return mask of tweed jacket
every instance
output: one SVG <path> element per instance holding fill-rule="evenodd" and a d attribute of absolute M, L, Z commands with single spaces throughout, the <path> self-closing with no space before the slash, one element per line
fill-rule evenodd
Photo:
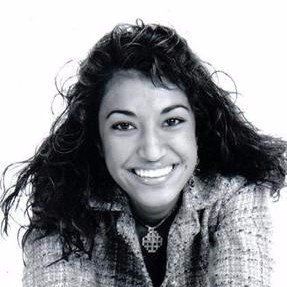
<path fill-rule="evenodd" d="M 219 177 L 214 185 L 205 184 L 196 179 L 193 187 L 187 186 L 183 191 L 181 205 L 169 231 L 167 249 L 166 272 L 162 287 L 182 286 L 199 287 L 260 287 L 270 287 L 270 278 L 272 267 L 272 260 L 270 256 L 271 221 L 268 209 L 269 189 L 255 185 L 247 185 L 241 176 L 230 179 Z M 26 264 L 24 269 L 23 282 L 23 287 L 107 287 L 112 286 L 125 287 L 152 287 L 152 282 L 146 268 L 135 228 L 135 223 L 126 197 L 123 193 L 119 192 L 112 202 L 101 203 L 99 199 L 91 203 L 95 211 L 104 214 L 108 210 L 114 219 L 112 224 L 103 215 L 99 231 L 96 236 L 92 259 L 85 256 L 72 255 L 69 261 L 62 260 L 50 265 L 61 257 L 61 247 L 59 238 L 55 236 L 49 236 L 36 241 L 29 240 L 24 250 L 24 257 Z"/>

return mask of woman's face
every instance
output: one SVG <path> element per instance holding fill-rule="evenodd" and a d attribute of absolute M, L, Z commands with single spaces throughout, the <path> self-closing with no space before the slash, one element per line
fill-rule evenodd
<path fill-rule="evenodd" d="M 197 146 L 195 132 L 195 120 L 185 93 L 174 85 L 169 83 L 170 89 L 155 87 L 151 80 L 134 70 L 117 72 L 108 83 L 99 112 L 99 125 L 100 133 L 106 165 L 112 177 L 127 194 L 136 208 L 167 208 L 175 204 L 181 191 L 193 172 L 197 161 Z"/>

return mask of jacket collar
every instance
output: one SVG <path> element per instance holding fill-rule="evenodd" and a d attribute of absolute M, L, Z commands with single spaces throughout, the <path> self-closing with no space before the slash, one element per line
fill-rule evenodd
<path fill-rule="evenodd" d="M 220 190 L 219 186 L 221 181 L 219 176 L 217 176 L 213 183 L 208 182 L 204 182 L 195 176 L 193 183 L 189 181 L 186 185 L 183 190 L 183 196 L 187 194 L 189 195 L 184 197 L 188 200 L 184 203 L 189 206 L 186 207 L 191 207 L 195 210 L 200 210 L 212 205 L 219 198 L 220 194 Z M 126 194 L 122 189 L 116 186 L 108 189 L 103 193 L 102 191 L 100 194 L 110 195 L 108 196 L 104 196 L 96 195 L 91 198 L 89 202 L 89 205 L 93 210 L 101 212 L 116 212 L 127 211 L 128 205 L 128 198 Z"/>

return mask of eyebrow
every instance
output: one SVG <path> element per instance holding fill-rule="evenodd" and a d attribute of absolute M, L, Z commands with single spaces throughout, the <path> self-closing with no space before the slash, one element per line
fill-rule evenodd
<path fill-rule="evenodd" d="M 179 108 L 182 108 L 188 111 L 190 111 L 190 110 L 187 106 L 180 104 L 174 104 L 176 105 L 172 105 L 165 108 L 161 111 L 161 114 L 165 114 L 171 111 L 172 110 Z M 127 110 L 115 109 L 117 110 L 112 110 L 106 117 L 107 120 L 112 114 L 117 113 L 123 114 L 129 116 L 136 117 L 136 114 L 128 110 Z"/>
<path fill-rule="evenodd" d="M 182 108 L 188 111 L 190 111 L 190 110 L 187 106 L 180 104 L 174 104 L 176 105 L 172 105 L 163 109 L 161 113 L 162 114 L 164 114 L 170 112 L 170 111 L 175 109 L 178 108 Z"/>

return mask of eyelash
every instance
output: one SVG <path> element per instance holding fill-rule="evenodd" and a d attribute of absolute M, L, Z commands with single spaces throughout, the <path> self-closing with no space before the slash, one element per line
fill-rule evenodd
<path fill-rule="evenodd" d="M 118 122 L 114 124 L 111 127 L 112 129 L 122 131 L 128 131 L 134 129 L 135 127 L 132 123 L 128 122 Z M 130 126 L 130 127 L 132 126 L 133 128 L 127 128 L 129 129 L 121 128 L 124 126 Z"/>
<path fill-rule="evenodd" d="M 174 127 L 179 125 L 184 122 L 186 121 L 180 118 L 173 117 L 168 119 L 164 122 L 170 121 L 177 122 L 177 123 L 172 125 L 168 125 L 168 127 Z"/>
<path fill-rule="evenodd" d="M 128 131 L 132 130 L 136 128 L 133 124 L 129 122 L 124 122 L 118 122 L 112 125 L 111 128 L 115 130 L 122 131 Z M 169 128 L 175 127 L 179 125 L 184 122 L 185 122 L 185 120 L 178 118 L 174 117 L 166 120 L 165 122 L 168 122 L 173 121 L 173 124 L 171 125 L 164 125 L 164 127 L 171 127 Z M 130 126 L 127 128 L 123 128 L 124 125 L 125 127 Z"/>

